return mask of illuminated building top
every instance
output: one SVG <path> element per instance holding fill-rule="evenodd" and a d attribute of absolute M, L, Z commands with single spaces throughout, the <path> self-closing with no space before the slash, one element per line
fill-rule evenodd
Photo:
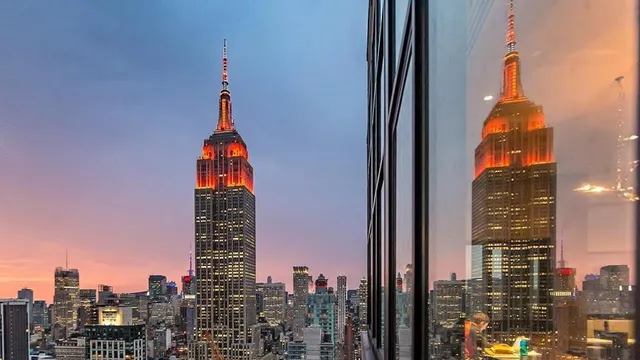
<path fill-rule="evenodd" d="M 503 78 L 500 98 L 494 106 L 484 122 L 481 136 L 483 140 L 476 149 L 475 160 L 475 177 L 481 176 L 485 169 L 509 166 L 528 166 L 553 162 L 554 158 L 553 149 L 553 130 L 545 125 L 545 118 L 542 106 L 536 104 L 525 96 L 521 80 L 520 57 L 516 47 L 515 21 L 514 2 L 510 0 L 506 43 L 507 51 L 503 60 Z"/>
<path fill-rule="evenodd" d="M 235 128 L 232 112 L 232 103 L 229 89 L 228 74 L 227 47 L 225 39 L 223 50 L 222 88 L 219 101 L 219 115 L 216 128 L 212 135 L 204 141 L 201 156 L 198 161 L 198 170 L 196 187 L 200 189 L 212 189 L 238 187 L 245 187 L 253 194 L 253 169 L 248 160 L 247 146 Z"/>

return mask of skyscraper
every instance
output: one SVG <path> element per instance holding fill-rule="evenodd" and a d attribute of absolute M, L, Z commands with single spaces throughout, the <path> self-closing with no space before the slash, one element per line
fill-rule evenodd
<path fill-rule="evenodd" d="M 211 332 L 212 339 L 217 345 L 227 360 L 250 358 L 251 327 L 256 323 L 255 304 L 256 263 L 255 242 L 255 200 L 253 184 L 253 170 L 248 158 L 247 146 L 236 129 L 233 117 L 227 70 L 227 49 L 225 40 L 223 51 L 222 89 L 219 100 L 219 113 L 216 130 L 204 141 L 201 155 L 197 162 L 197 172 L 195 194 L 195 248 L 197 313 L 196 324 L 196 336 L 200 337 L 205 332 Z"/>
<path fill-rule="evenodd" d="M 25 299 L 0 299 L 0 359 L 9 360 L 21 360 L 29 358 L 29 346 L 30 342 L 29 335 L 29 301 Z"/>
<path fill-rule="evenodd" d="M 80 307 L 79 288 L 79 273 L 77 269 L 71 269 L 59 267 L 55 269 L 55 284 L 53 310 L 53 321 L 52 319 L 54 339 L 67 338 L 70 334 L 70 332 L 76 328 L 78 308 Z"/>
<path fill-rule="evenodd" d="M 501 95 L 484 122 L 482 133 L 482 140 L 475 150 L 475 178 L 472 184 L 472 244 L 478 256 L 472 256 L 473 268 L 481 273 L 483 304 L 491 320 L 487 331 L 498 339 L 508 340 L 520 335 L 529 336 L 534 344 L 540 336 L 545 337 L 553 330 L 553 300 L 551 292 L 554 280 L 556 229 L 556 166 L 553 149 L 553 129 L 546 126 L 543 109 L 525 96 L 521 82 L 520 59 L 516 46 L 514 6 L 510 0 L 506 43 L 507 51 L 504 59 Z"/>
<path fill-rule="evenodd" d="M 337 299 L 337 339 L 338 342 L 343 343 L 345 335 L 346 315 L 347 286 L 347 277 L 342 275 L 337 277 L 337 291 L 336 295 Z"/>
<path fill-rule="evenodd" d="M 294 297 L 293 302 L 293 329 L 294 341 L 299 339 L 304 335 L 302 330 L 306 325 L 306 320 L 308 311 L 307 308 L 307 297 L 309 293 L 309 269 L 305 266 L 293 266 L 293 293 Z"/>

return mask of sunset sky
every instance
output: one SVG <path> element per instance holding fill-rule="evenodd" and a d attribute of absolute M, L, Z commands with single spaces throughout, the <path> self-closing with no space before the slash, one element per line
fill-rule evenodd
<path fill-rule="evenodd" d="M 118 292 L 146 290 L 147 275 L 159 272 L 174 281 L 188 269 L 190 244 L 193 240 L 193 192 L 196 164 L 203 141 L 216 126 L 223 37 L 228 39 L 230 84 L 236 125 L 248 145 L 256 183 L 258 280 L 264 282 L 269 274 L 277 281 L 292 282 L 292 265 L 308 265 L 315 278 L 321 271 L 334 283 L 339 272 L 347 275 L 352 288 L 366 272 L 365 236 L 366 212 L 366 1 L 342 2 L 338 13 L 329 3 L 307 2 L 178 2 L 70 1 L 25 1 L 0 3 L 0 297 L 15 297 L 18 288 L 33 287 L 36 299 L 52 300 L 54 268 L 65 264 L 65 248 L 69 254 L 69 266 L 79 269 L 81 287 L 96 288 L 101 282 L 113 285 Z"/>
<path fill-rule="evenodd" d="M 258 282 L 270 276 L 291 286 L 293 265 L 308 265 L 314 278 L 322 272 L 334 287 L 337 274 L 346 274 L 353 289 L 366 271 L 366 46 L 367 2 L 359 1 L 322 2 L 278 1 L 165 1 L 149 2 L 60 0 L 55 2 L 29 1 L 0 1 L 0 297 L 14 297 L 21 287 L 33 288 L 37 299 L 52 300 L 54 267 L 64 265 L 67 248 L 70 266 L 79 269 L 81 288 L 94 288 L 106 282 L 120 292 L 145 290 L 148 274 L 164 274 L 175 282 L 188 269 L 190 245 L 193 241 L 193 192 L 196 162 L 203 141 L 215 128 L 220 81 L 222 41 L 228 39 L 230 87 L 236 126 L 246 142 L 254 172 L 257 209 Z M 545 108 L 547 125 L 554 127 L 558 170 L 558 236 L 564 234 L 567 259 L 581 277 L 606 264 L 631 263 L 632 212 L 627 204 L 612 206 L 570 191 L 585 181 L 613 181 L 615 168 L 615 76 L 635 77 L 633 0 L 611 2 L 541 0 L 516 2 L 517 46 L 521 54 L 525 93 Z M 506 22 L 506 2 L 495 0 L 487 13 L 483 28 L 477 29 L 464 83 L 448 81 L 444 70 L 430 86 L 439 93 L 436 110 L 433 170 L 430 264 L 432 280 L 446 278 L 451 271 L 466 274 L 465 251 L 469 242 L 470 188 L 474 149 L 480 139 L 480 128 L 493 103 L 482 99 L 499 91 Z M 635 96 L 635 84 L 628 80 L 627 126 L 635 112 L 631 99 Z"/>

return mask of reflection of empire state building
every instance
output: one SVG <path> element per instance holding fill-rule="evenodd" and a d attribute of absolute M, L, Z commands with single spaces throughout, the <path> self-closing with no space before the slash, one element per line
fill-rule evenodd
<path fill-rule="evenodd" d="M 556 203 L 556 165 L 553 154 L 553 128 L 546 127 L 543 109 L 525 96 L 521 82 L 520 59 L 516 47 L 513 0 L 510 0 L 507 37 L 507 52 L 504 59 L 501 96 L 483 123 L 482 140 L 475 150 L 475 178 L 472 184 L 472 218 L 473 272 L 480 280 L 480 305 L 492 320 L 487 331 L 495 337 L 506 341 L 521 335 L 531 336 L 532 342 L 537 342 L 538 336 L 550 333 L 553 329 L 553 301 L 551 292 L 554 282 Z"/>

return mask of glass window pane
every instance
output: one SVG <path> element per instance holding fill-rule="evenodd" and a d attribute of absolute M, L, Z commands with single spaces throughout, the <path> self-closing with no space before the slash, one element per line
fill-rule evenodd
<path fill-rule="evenodd" d="M 409 65 L 409 72 L 402 98 L 396 131 L 396 208 L 395 261 L 396 287 L 395 291 L 396 305 L 396 323 L 397 359 L 412 359 L 412 325 L 411 321 L 413 286 L 413 210 L 413 123 L 412 119 L 413 101 L 413 61 Z"/>
<path fill-rule="evenodd" d="M 429 1 L 430 98 L 429 247 L 430 313 L 434 316 L 429 339 L 434 357 L 464 358 L 462 351 L 490 354 L 498 351 L 528 354 L 541 354 L 541 358 L 636 358 L 632 352 L 635 310 L 632 301 L 635 291 L 634 258 L 636 182 L 635 171 L 637 52 L 634 42 L 637 34 L 636 1 L 598 2 L 583 0 L 561 1 L 550 0 L 442 1 Z M 480 344 L 470 340 L 482 332 L 490 343 Z"/>
<path fill-rule="evenodd" d="M 400 66 L 399 65 L 400 51 L 401 51 L 402 41 L 406 19 L 408 12 L 408 7 L 410 0 L 395 0 L 395 47 L 396 67 Z"/>

